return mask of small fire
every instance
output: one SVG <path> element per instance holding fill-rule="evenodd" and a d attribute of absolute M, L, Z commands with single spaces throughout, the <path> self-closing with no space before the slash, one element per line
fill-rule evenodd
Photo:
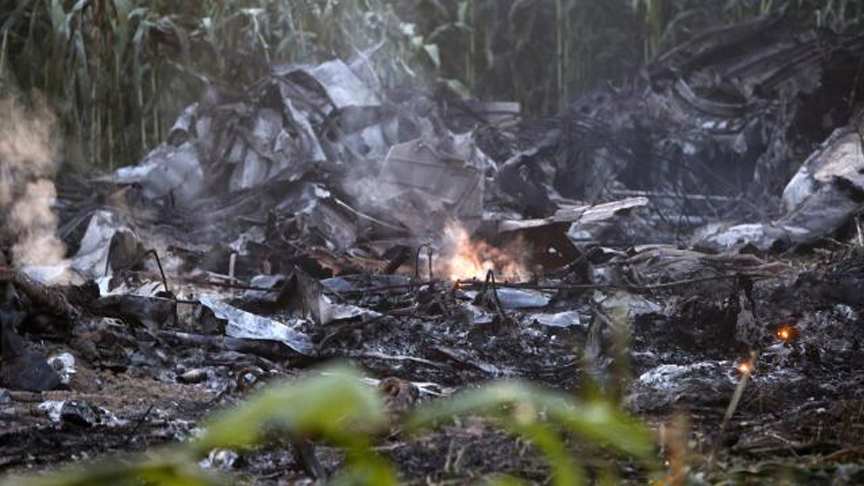
<path fill-rule="evenodd" d="M 788 342 L 796 338 L 799 334 L 799 330 L 794 327 L 785 326 L 777 329 L 777 336 L 781 341 Z"/>
<path fill-rule="evenodd" d="M 531 273 L 520 260 L 529 254 L 527 244 L 521 240 L 517 240 L 502 249 L 495 248 L 485 242 L 473 240 L 463 226 L 457 222 L 450 221 L 444 228 L 444 241 L 443 258 L 437 266 L 437 272 L 452 281 L 474 279 L 483 280 L 490 270 L 494 271 L 496 279 L 504 281 L 528 281 L 531 277 Z"/>
<path fill-rule="evenodd" d="M 752 366 L 750 362 L 745 361 L 738 364 L 736 368 L 741 373 L 747 375 L 751 373 L 752 371 Z"/>

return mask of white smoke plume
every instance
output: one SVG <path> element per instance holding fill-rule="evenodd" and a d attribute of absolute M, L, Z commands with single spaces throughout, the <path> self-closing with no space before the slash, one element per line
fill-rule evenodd
<path fill-rule="evenodd" d="M 11 246 L 13 263 L 18 267 L 53 267 L 62 271 L 52 272 L 52 280 L 65 280 L 68 267 L 63 242 L 56 236 L 58 219 L 53 210 L 56 192 L 51 178 L 55 169 L 57 147 L 55 135 L 56 117 L 39 101 L 32 107 L 26 108 L 13 98 L 0 99 L 0 217 L 4 223 L 0 227 L 0 241 Z"/>

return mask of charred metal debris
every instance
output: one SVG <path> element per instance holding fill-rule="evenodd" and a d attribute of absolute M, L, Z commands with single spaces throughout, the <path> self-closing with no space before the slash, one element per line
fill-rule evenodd
<path fill-rule="evenodd" d="M 204 412 L 233 402 L 272 378 L 290 376 L 319 361 L 343 357 L 357 362 L 405 407 L 492 378 L 521 377 L 572 390 L 591 382 L 621 396 L 629 409 L 658 424 L 682 409 L 690 414 L 696 448 L 727 459 L 837 453 L 862 444 L 862 429 L 844 426 L 847 416 L 861 414 L 864 264 L 862 122 L 864 34 L 841 35 L 793 28 L 776 15 L 698 36 L 669 52 L 619 87 L 607 86 L 578 99 L 555 120 L 524 121 L 514 103 L 447 100 L 423 92 L 383 90 L 364 61 L 332 60 L 316 66 L 275 66 L 270 76 L 243 92 L 214 85 L 182 113 L 165 141 L 138 163 L 94 180 L 72 175 L 58 180 L 59 235 L 67 245 L 68 266 L 48 272 L 4 260 L 0 266 L 2 341 L 0 364 L 0 469 L 67 461 L 184 438 Z M 320 464 L 311 445 L 295 457 L 270 451 L 222 466 L 265 478 L 334 470 L 341 459 L 325 449 Z M 735 416 L 719 427 L 750 351 L 758 352 Z M 393 453 L 397 463 L 425 452 L 409 448 Z M 492 447 L 502 439 L 494 434 L 475 439 Z M 475 467 L 495 467 L 479 454 Z M 426 475 L 441 475 L 430 459 Z"/>

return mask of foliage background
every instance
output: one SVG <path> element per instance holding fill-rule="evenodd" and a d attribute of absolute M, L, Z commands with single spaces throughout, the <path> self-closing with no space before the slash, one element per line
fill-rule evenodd
<path fill-rule="evenodd" d="M 864 0 L 287 0 L 1 0 L 0 5 L 0 90 L 39 94 L 58 112 L 65 141 L 65 159 L 85 167 L 109 168 L 134 163 L 161 140 L 181 109 L 199 96 L 207 84 L 239 89 L 267 75 L 269 64 L 318 62 L 333 57 L 349 58 L 364 53 L 373 56 L 385 88 L 409 85 L 460 96 L 474 96 L 486 100 L 518 100 L 528 116 L 555 115 L 570 101 L 601 83 L 619 83 L 664 50 L 703 29 L 761 15 L 785 7 L 792 19 L 835 30 L 860 27 Z"/>

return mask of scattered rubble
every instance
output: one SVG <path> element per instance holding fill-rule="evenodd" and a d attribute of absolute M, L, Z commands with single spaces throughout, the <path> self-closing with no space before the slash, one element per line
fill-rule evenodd
<path fill-rule="evenodd" d="M 759 350 L 750 386 L 726 436 L 724 461 L 759 452 L 773 457 L 838 452 L 860 445 L 862 431 L 844 426 L 843 416 L 860 412 L 864 267 L 861 261 L 862 130 L 844 104 L 856 100 L 847 59 L 864 54 L 864 36 L 795 32 L 771 16 L 700 37 L 666 54 L 622 90 L 603 89 L 575 103 L 553 126 L 511 148 L 489 146 L 483 134 L 537 131 L 530 123 L 516 124 L 513 104 L 470 105 L 499 115 L 471 117 L 425 93 L 387 93 L 352 62 L 333 60 L 317 66 L 276 66 L 269 77 L 242 94 L 213 87 L 183 112 L 165 140 L 139 163 L 94 181 L 60 180 L 61 234 L 70 249 L 72 282 L 54 286 L 0 261 L 2 341 L 0 375 L 0 468 L 17 468 L 82 459 L 111 450 L 133 450 L 190 436 L 203 413 L 239 400 L 252 389 L 326 359 L 351 358 L 375 377 L 394 411 L 493 378 L 523 377 L 560 388 L 620 390 L 627 407 L 657 424 L 684 410 L 692 416 L 697 453 L 716 450 L 720 423 L 739 378 L 734 364 Z M 207 468 L 244 471 L 257 477 L 302 477 L 317 454 L 310 444 L 303 460 L 271 450 L 248 457 L 217 449 L 201 464 Z M 818 93 L 824 99 L 825 126 L 813 128 L 802 117 Z M 389 437 L 396 463 L 430 452 Z M 324 446 L 316 477 L 333 471 L 342 460 Z M 504 448 L 501 436 L 478 430 L 476 448 Z M 476 468 L 494 470 L 499 462 L 473 457 Z"/>

